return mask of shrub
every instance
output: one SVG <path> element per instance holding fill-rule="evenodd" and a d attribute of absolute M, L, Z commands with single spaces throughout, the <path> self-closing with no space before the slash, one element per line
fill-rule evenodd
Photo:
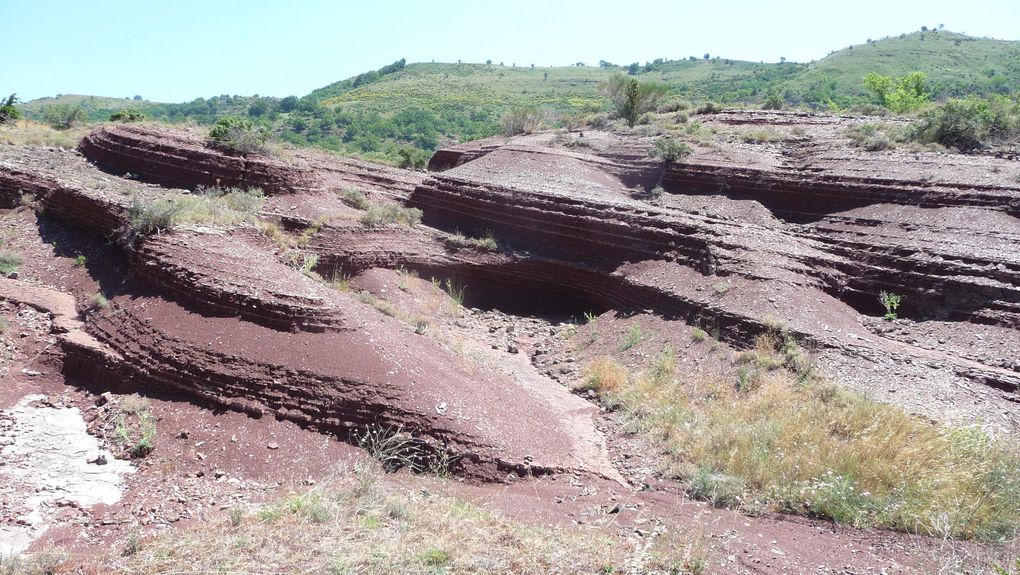
<path fill-rule="evenodd" d="M 384 205 L 371 205 L 361 217 L 359 221 L 367 227 L 379 227 L 388 224 L 399 224 L 414 228 L 421 220 L 422 214 L 421 210 L 414 208 L 407 208 L 393 204 L 388 204 Z"/>
<path fill-rule="evenodd" d="M 618 117 L 624 119 L 630 127 L 634 126 L 641 114 L 654 110 L 660 98 L 666 94 L 667 90 L 666 86 L 653 82 L 642 82 L 621 73 L 616 73 L 598 85 L 597 90 L 600 94 L 609 99 Z"/>
<path fill-rule="evenodd" d="M 987 99 L 974 98 L 950 100 L 941 105 L 925 111 L 921 116 L 921 120 L 912 127 L 911 138 L 924 143 L 936 143 L 966 151 L 981 147 L 986 143 L 1005 142 L 1020 136 L 1020 103 L 1003 97 L 994 97 Z"/>
<path fill-rule="evenodd" d="M 501 125 L 504 136 L 513 136 L 521 134 L 529 134 L 539 129 L 542 125 L 544 121 L 544 116 L 541 111 L 532 106 L 522 105 L 512 107 L 503 117 Z"/>
<path fill-rule="evenodd" d="M 21 118 L 21 114 L 16 106 L 18 102 L 16 94 L 12 94 L 5 100 L 0 99 L 0 125 L 13 122 Z"/>
<path fill-rule="evenodd" d="M 658 138 L 654 142 L 650 154 L 652 157 L 661 158 L 665 163 L 670 164 L 676 162 L 681 162 L 692 153 L 691 147 L 684 142 L 681 142 L 671 137 L 666 136 Z"/>
<path fill-rule="evenodd" d="M 244 154 L 251 153 L 258 153 L 263 154 L 267 152 L 267 146 L 268 132 L 263 128 L 254 124 L 246 118 L 228 116 L 219 119 L 209 133 L 209 139 L 211 144 L 217 147 Z"/>
<path fill-rule="evenodd" d="M 414 146 L 402 146 L 397 150 L 398 160 L 398 166 L 402 168 L 417 169 L 422 169 L 427 166 L 431 155 L 426 151 Z"/>
<path fill-rule="evenodd" d="M 138 110 L 132 109 L 128 109 L 126 110 L 121 110 L 114 113 L 109 117 L 109 121 L 114 122 L 124 122 L 126 123 L 142 121 L 146 118 L 145 114 Z"/>
<path fill-rule="evenodd" d="M 45 123 L 58 130 L 66 130 L 71 128 L 78 123 L 84 122 L 87 118 L 87 114 L 81 105 L 59 104 L 47 106 L 42 109 L 42 116 Z"/>
<path fill-rule="evenodd" d="M 762 110 L 782 110 L 786 104 L 781 93 L 777 91 L 769 91 L 761 105 Z"/>
<path fill-rule="evenodd" d="M 356 209 L 363 210 L 367 209 L 371 205 L 366 195 L 355 188 L 345 188 L 340 194 L 341 200 L 346 204 Z"/>
<path fill-rule="evenodd" d="M 712 114 L 717 113 L 723 110 L 722 106 L 714 102 L 706 101 L 699 106 L 694 110 L 694 114 Z"/>

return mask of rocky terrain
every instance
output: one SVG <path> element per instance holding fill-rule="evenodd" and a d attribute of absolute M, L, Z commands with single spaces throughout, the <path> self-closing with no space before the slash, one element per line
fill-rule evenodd
<path fill-rule="evenodd" d="M 279 158 L 231 155 L 207 146 L 199 134 L 165 127 L 104 126 L 85 137 L 77 150 L 6 146 L 0 150 L 0 236 L 23 260 L 15 279 L 0 280 L 0 299 L 10 326 L 2 336 L 0 407 L 1 502 L 16 498 L 22 464 L 7 458 L 28 440 L 7 430 L 28 428 L 25 400 L 79 412 L 93 434 L 113 448 L 104 434 L 136 415 L 139 434 L 151 423 L 158 442 L 119 482 L 124 497 L 97 502 L 53 495 L 33 513 L 4 506 L 0 536 L 20 525 L 17 547 L 55 545 L 88 551 L 125 537 L 133 527 L 163 530 L 319 480 L 339 463 L 365 458 L 366 434 L 406 437 L 420 466 L 444 465 L 458 479 L 450 489 L 507 513 L 549 523 L 596 523 L 609 517 L 625 537 L 647 536 L 647 522 L 695 526 L 712 538 L 725 573 L 895 572 L 922 569 L 936 542 L 785 517 L 750 517 L 686 500 L 681 486 L 658 475 L 634 438 L 593 397 L 573 391 L 588 361 L 614 347 L 630 326 L 675 345 L 685 369 L 715 371 L 779 322 L 809 350 L 819 369 L 835 382 L 934 421 L 980 427 L 995 437 L 1014 437 L 1020 429 L 1020 169 L 1016 158 L 896 149 L 873 153 L 849 146 L 842 132 L 860 118 L 788 112 L 727 111 L 700 118 L 732 141 L 698 144 L 683 162 L 666 163 L 648 156 L 654 137 L 598 131 L 550 132 L 466 143 L 437 151 L 426 174 L 294 150 Z M 139 205 L 184 197 L 208 186 L 258 188 L 266 194 L 255 219 L 227 225 L 200 223 L 132 235 Z M 368 212 L 420 209 L 421 225 L 366 220 Z M 880 292 L 902 295 L 899 320 L 884 321 Z M 717 339 L 711 351 L 693 347 L 685 334 L 695 326 Z M 741 131 L 767 128 L 780 136 L 763 142 L 741 140 Z M 349 200 L 355 187 L 370 207 Z M 127 409 L 135 393 L 147 407 Z"/>

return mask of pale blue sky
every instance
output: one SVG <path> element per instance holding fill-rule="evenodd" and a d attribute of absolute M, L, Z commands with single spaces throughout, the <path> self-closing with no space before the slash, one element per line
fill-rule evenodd
<path fill-rule="evenodd" d="M 340 2 L 309 0 L 176 0 L 171 2 L 82 0 L 0 0 L 0 93 L 17 92 L 23 100 L 65 92 L 121 97 L 139 94 L 151 100 L 177 102 L 220 94 L 303 95 L 316 88 L 406 57 L 408 62 L 429 61 L 502 62 L 520 65 L 567 65 L 580 61 L 595 65 L 601 58 L 619 64 L 663 58 L 676 59 L 706 53 L 734 59 L 808 61 L 824 57 L 829 51 L 877 38 L 944 24 L 951 31 L 1020 41 L 1020 0 L 925 1 L 851 0 L 839 3 L 820 0 L 724 1 L 617 0 L 608 2 L 563 0 L 519 0 L 507 3 L 463 0 Z"/>

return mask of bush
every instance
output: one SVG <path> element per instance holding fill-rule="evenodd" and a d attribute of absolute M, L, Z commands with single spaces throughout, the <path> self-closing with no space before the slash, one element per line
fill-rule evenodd
<path fill-rule="evenodd" d="M 926 75 L 921 72 L 913 72 L 902 77 L 894 78 L 873 73 L 867 74 L 864 78 L 865 87 L 874 94 L 879 103 L 895 113 L 904 113 L 916 110 L 924 106 L 930 99 L 930 95 L 925 86 Z"/>
<path fill-rule="evenodd" d="M 0 125 L 13 122 L 17 120 L 21 117 L 20 111 L 16 108 L 17 100 L 16 94 L 12 94 L 5 100 L 0 100 Z"/>
<path fill-rule="evenodd" d="M 398 166 L 402 168 L 417 169 L 424 169 L 428 164 L 431 155 L 426 151 L 413 146 L 402 146 L 397 150 L 398 160 Z"/>
<path fill-rule="evenodd" d="M 694 114 L 712 114 L 717 113 L 723 110 L 723 107 L 715 102 L 708 101 L 703 103 L 694 110 Z"/>
<path fill-rule="evenodd" d="M 503 117 L 502 122 L 502 130 L 504 135 L 509 136 L 513 136 L 521 134 L 529 134 L 540 128 L 544 120 L 543 112 L 532 106 L 520 105 L 512 107 Z"/>
<path fill-rule="evenodd" d="M 782 94 L 777 91 L 770 91 L 766 96 L 762 103 L 761 108 L 764 110 L 781 110 L 785 107 L 785 102 Z"/>
<path fill-rule="evenodd" d="M 84 122 L 87 118 L 87 114 L 81 105 L 59 104 L 43 107 L 42 116 L 45 123 L 58 130 L 65 130 L 70 128 L 79 123 Z"/>
<path fill-rule="evenodd" d="M 409 227 L 415 227 L 421 220 L 422 214 L 421 210 L 414 208 L 405 208 L 401 206 L 392 204 L 382 205 L 371 205 L 361 217 L 359 221 L 363 225 L 367 227 L 379 227 L 388 224 L 400 224 Z"/>
<path fill-rule="evenodd" d="M 692 149 L 685 143 L 668 136 L 658 138 L 653 144 L 650 155 L 661 159 L 668 164 L 676 162 L 681 162 L 692 153 Z"/>
<path fill-rule="evenodd" d="M 618 116 L 626 121 L 630 127 L 634 126 L 641 114 L 654 110 L 660 98 L 666 94 L 667 88 L 662 84 L 651 82 L 640 82 L 621 73 L 615 73 L 606 80 L 598 85 L 597 90 L 600 94 L 609 99 Z"/>
<path fill-rule="evenodd" d="M 114 113 L 109 117 L 109 121 L 114 122 L 125 122 L 125 123 L 142 121 L 146 118 L 145 114 L 138 110 L 132 109 L 128 109 L 126 110 L 121 110 Z"/>
<path fill-rule="evenodd" d="M 945 104 L 927 110 L 922 114 L 920 122 L 914 125 L 911 134 L 912 138 L 923 143 L 936 143 L 966 151 L 979 148 L 988 143 L 996 143 L 1016 139 L 1020 134 L 1020 103 L 1003 97 L 995 97 L 988 99 L 972 98 L 947 101 Z"/>
<path fill-rule="evenodd" d="M 250 119 L 228 116 L 219 119 L 209 133 L 209 140 L 214 146 L 228 150 L 245 154 L 250 153 L 266 154 L 268 134 L 265 129 L 252 123 Z"/>

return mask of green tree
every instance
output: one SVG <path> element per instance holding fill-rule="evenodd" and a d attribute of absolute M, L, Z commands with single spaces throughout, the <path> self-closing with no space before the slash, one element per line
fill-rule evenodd
<path fill-rule="evenodd" d="M 653 82 L 640 82 L 621 73 L 615 73 L 606 80 L 598 85 L 597 90 L 599 94 L 609 99 L 618 117 L 622 118 L 633 128 L 640 114 L 654 109 L 658 101 L 667 91 L 666 86 Z"/>
<path fill-rule="evenodd" d="M 87 119 L 87 114 L 82 105 L 58 104 L 43 107 L 42 114 L 43 120 L 52 127 L 59 130 L 66 130 L 78 123 L 83 122 Z"/>
<path fill-rule="evenodd" d="M 894 112 L 899 113 L 904 113 L 916 110 L 924 106 L 930 99 L 930 94 L 925 85 L 926 77 L 924 73 L 916 71 L 897 78 L 881 75 L 873 72 L 868 74 L 863 78 L 865 86 L 875 97 L 879 103 Z"/>
<path fill-rule="evenodd" d="M 20 111 L 16 108 L 17 100 L 16 94 L 12 94 L 5 100 L 0 99 L 0 124 L 3 124 L 15 121 L 21 117 Z"/>

